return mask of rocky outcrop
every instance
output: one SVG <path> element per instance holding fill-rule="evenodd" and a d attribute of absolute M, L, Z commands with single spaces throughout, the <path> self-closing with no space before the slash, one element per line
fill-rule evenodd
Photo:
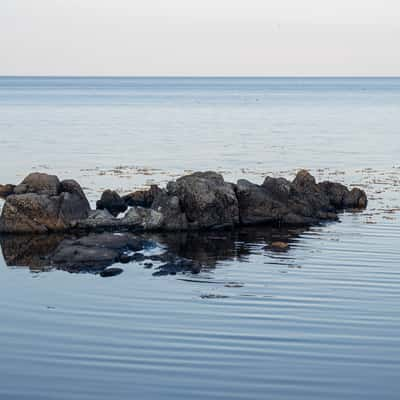
<path fill-rule="evenodd" d="M 71 180 L 60 182 L 57 177 L 44 174 L 35 173 L 30 175 L 19 185 L 15 187 L 14 194 L 8 196 L 2 210 L 0 221 L 0 232 L 11 233 L 40 233 L 65 231 L 71 228 L 77 221 L 88 218 L 90 208 L 89 204 L 81 188 L 77 182 Z"/>
<path fill-rule="evenodd" d="M 116 191 L 107 190 L 103 192 L 100 200 L 98 200 L 96 204 L 96 208 L 100 210 L 104 210 L 104 209 L 108 211 L 115 217 L 121 213 L 127 211 L 127 206 L 124 201 L 119 195 Z"/>
<path fill-rule="evenodd" d="M 338 183 L 328 182 L 317 183 L 312 175 L 302 169 L 292 182 L 282 178 L 266 177 L 262 184 L 258 185 L 246 180 L 240 180 L 235 184 L 224 181 L 222 175 L 212 172 L 197 172 L 168 183 L 164 190 L 153 185 L 148 191 L 136 192 L 122 198 L 115 192 L 110 190 L 105 191 L 97 203 L 98 210 L 91 211 L 84 192 L 77 182 L 72 180 L 59 181 L 57 177 L 38 173 L 31 174 L 13 189 L 13 194 L 8 195 L 0 219 L 0 232 L 17 233 L 36 233 L 77 230 L 92 231 L 123 230 L 160 231 L 170 231 L 203 230 L 229 228 L 240 225 L 270 224 L 279 226 L 288 225 L 308 226 L 327 220 L 337 220 L 339 210 L 352 208 L 361 209 L 367 207 L 367 197 L 364 191 L 355 187 L 351 190 Z M 120 213 L 126 210 L 130 207 L 126 214 L 117 219 Z"/>
<path fill-rule="evenodd" d="M 257 185 L 245 180 L 239 180 L 236 186 L 236 192 L 239 204 L 240 222 L 244 225 L 264 224 L 287 225 L 310 225 L 326 220 L 337 220 L 337 211 L 349 208 L 365 208 L 367 204 L 366 193 L 359 189 L 354 189 L 350 192 L 346 187 L 340 184 L 328 182 L 317 184 L 314 177 L 304 170 L 300 170 L 293 182 L 280 178 L 267 177 L 261 185 Z"/>

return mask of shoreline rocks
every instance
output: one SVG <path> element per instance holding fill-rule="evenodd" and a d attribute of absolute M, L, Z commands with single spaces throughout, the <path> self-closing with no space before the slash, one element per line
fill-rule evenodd
<path fill-rule="evenodd" d="M 199 172 L 184 176 L 168 183 L 164 190 L 154 185 L 147 191 L 138 191 L 122 197 L 112 190 L 105 191 L 97 203 L 97 210 L 90 210 L 89 203 L 80 185 L 74 180 L 60 181 L 56 176 L 39 173 L 29 174 L 18 186 L 8 185 L 1 186 L 6 200 L 0 218 L 0 233 L 36 233 L 82 231 L 185 231 L 222 229 L 261 224 L 281 226 L 307 226 L 326 221 L 338 220 L 338 212 L 345 209 L 364 209 L 367 205 L 367 196 L 363 190 L 356 188 L 350 190 L 340 183 L 328 182 L 317 183 L 314 177 L 305 170 L 300 170 L 292 182 L 282 178 L 266 177 L 262 184 L 258 185 L 243 179 L 234 184 L 225 181 L 222 175 L 211 171 Z M 126 213 L 119 217 L 122 212 Z"/>

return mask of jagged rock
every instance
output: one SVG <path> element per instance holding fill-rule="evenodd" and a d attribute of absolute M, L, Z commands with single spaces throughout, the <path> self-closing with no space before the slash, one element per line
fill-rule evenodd
<path fill-rule="evenodd" d="M 222 175 L 209 171 L 207 172 L 197 172 L 177 179 L 176 182 L 170 182 L 167 186 L 167 191 L 169 196 L 177 196 L 181 207 L 185 214 L 188 222 L 189 229 L 207 229 L 214 228 L 231 227 L 239 223 L 239 214 L 238 201 L 232 184 L 225 182 Z"/>
<path fill-rule="evenodd" d="M 267 177 L 262 185 L 257 185 L 245 180 L 239 180 L 236 186 L 236 193 L 238 198 L 241 223 L 245 225 L 260 224 L 293 225 L 308 225 L 317 223 L 322 220 L 333 220 L 337 219 L 336 209 L 323 187 L 319 186 L 311 175 L 307 171 L 301 170 L 292 183 L 282 178 L 275 178 Z"/>
<path fill-rule="evenodd" d="M 139 190 L 124 196 L 122 198 L 125 202 L 127 206 L 135 207 L 138 206 L 146 208 L 150 208 L 152 205 L 156 197 L 164 191 L 156 185 L 151 185 L 148 190 Z"/>
<path fill-rule="evenodd" d="M 0 185 L 0 198 L 4 199 L 8 197 L 10 195 L 14 193 L 15 185 L 7 184 L 3 185 Z"/>
<path fill-rule="evenodd" d="M 109 211 L 115 218 L 119 214 L 127 210 L 127 206 L 124 201 L 119 195 L 116 191 L 107 190 L 103 192 L 100 200 L 98 200 L 96 204 L 96 208 L 101 210 L 105 209 Z"/>

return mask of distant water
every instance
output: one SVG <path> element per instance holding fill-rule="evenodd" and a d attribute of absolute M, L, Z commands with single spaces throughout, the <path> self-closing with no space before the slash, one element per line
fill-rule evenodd
<path fill-rule="evenodd" d="M 400 78 L 0 78 L 0 183 L 17 182 L 33 170 L 79 179 L 93 204 L 104 188 L 115 188 L 122 193 L 153 183 L 161 184 L 191 170 L 217 169 L 231 182 L 243 177 L 260 183 L 267 174 L 292 178 L 297 169 L 306 167 L 320 179 L 330 179 L 365 188 L 370 198 L 368 211 L 343 214 L 340 222 L 291 233 L 288 252 L 272 252 L 267 244 L 287 234 L 264 228 L 195 236 L 181 235 L 158 239 L 185 256 L 202 260 L 210 268 L 198 275 L 152 277 L 152 270 L 136 263 L 121 266 L 125 272 L 113 278 L 102 278 L 98 275 L 37 270 L 33 265 L 15 268 L 7 257 L 0 259 L 0 399 L 228 399 L 398 399 L 400 388 L 400 217 Z"/>

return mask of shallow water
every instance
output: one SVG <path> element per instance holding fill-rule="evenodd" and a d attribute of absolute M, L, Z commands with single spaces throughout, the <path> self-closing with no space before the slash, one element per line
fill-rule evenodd
<path fill-rule="evenodd" d="M 103 278 L 96 274 L 72 274 L 59 270 L 38 270 L 28 256 L 25 268 L 13 266 L 21 263 L 0 257 L 0 399 L 198 399 L 211 398 L 234 399 L 358 399 L 398 399 L 400 358 L 400 253 L 398 246 L 400 235 L 400 165 L 398 161 L 400 118 L 400 79 L 198 79 L 0 78 L 0 182 L 19 182 L 28 172 L 39 170 L 80 180 L 93 203 L 105 187 L 120 189 L 121 193 L 155 182 L 161 184 L 189 170 L 210 169 L 220 170 L 229 181 L 244 177 L 260 183 L 268 173 L 292 178 L 297 168 L 306 167 L 320 179 L 331 179 L 364 187 L 370 198 L 368 211 L 341 215 L 341 221 L 289 234 L 290 248 L 284 252 L 272 251 L 268 244 L 274 239 L 287 238 L 288 233 L 262 228 L 198 235 L 162 235 L 153 238 L 182 256 L 198 259 L 210 267 L 198 274 L 156 277 L 142 264 L 117 265 L 125 271 L 116 277 Z"/>

